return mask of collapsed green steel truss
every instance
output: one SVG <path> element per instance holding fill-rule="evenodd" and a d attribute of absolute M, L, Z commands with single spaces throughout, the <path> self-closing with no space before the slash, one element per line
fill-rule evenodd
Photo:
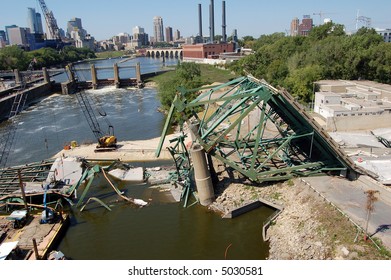
<path fill-rule="evenodd" d="M 165 136 L 175 111 L 181 113 L 184 120 L 188 123 L 198 142 L 204 147 L 205 151 L 250 179 L 257 182 L 278 181 L 300 176 L 313 176 L 322 174 L 326 172 L 335 172 L 346 175 L 351 171 L 351 163 L 338 148 L 314 122 L 313 120 L 300 110 L 299 106 L 286 91 L 279 91 L 263 81 L 248 76 L 239 78 L 217 87 L 191 90 L 180 88 L 172 104 L 156 155 L 159 156 Z M 188 101 L 187 96 L 195 90 L 200 93 L 196 99 Z"/>

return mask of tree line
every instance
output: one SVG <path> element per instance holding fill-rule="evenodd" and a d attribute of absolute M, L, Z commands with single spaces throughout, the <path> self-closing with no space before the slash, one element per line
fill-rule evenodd
<path fill-rule="evenodd" d="M 0 49 L 0 70 L 14 70 L 12 69 L 26 70 L 31 62 L 34 61 L 33 69 L 40 69 L 43 67 L 62 66 L 68 63 L 74 62 L 85 59 L 96 58 L 95 53 L 91 50 L 87 48 L 77 48 L 73 46 L 66 46 L 61 50 L 59 51 L 52 48 L 43 48 L 38 50 L 32 51 L 25 51 L 17 46 L 11 46 L 4 48 Z"/>
<path fill-rule="evenodd" d="M 284 87 L 294 96 L 303 102 L 311 101 L 314 89 L 314 82 L 323 79 L 336 79 L 357 80 L 362 79 L 391 84 L 391 43 L 385 43 L 382 36 L 378 35 L 374 29 L 362 28 L 352 35 L 347 35 L 342 24 L 328 23 L 314 28 L 307 37 L 299 36 L 287 36 L 283 33 L 276 33 L 269 35 L 262 35 L 259 39 L 255 39 L 250 36 L 243 37 L 241 41 L 242 46 L 252 48 L 255 53 L 229 65 L 230 69 L 241 75 L 250 74 L 258 78 L 264 79 L 275 87 Z"/>

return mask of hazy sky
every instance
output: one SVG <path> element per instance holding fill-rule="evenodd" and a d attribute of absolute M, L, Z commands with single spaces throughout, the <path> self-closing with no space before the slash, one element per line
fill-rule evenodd
<path fill-rule="evenodd" d="M 98 40 L 107 39 L 121 32 L 132 33 L 132 28 L 137 25 L 143 27 L 148 35 L 153 36 L 153 16 L 159 16 L 163 17 L 164 27 L 171 26 L 174 31 L 178 29 L 184 37 L 198 34 L 198 4 L 202 4 L 203 20 L 203 36 L 209 36 L 209 0 L 77 0 L 45 0 L 46 4 L 57 20 L 59 27 L 65 30 L 67 21 L 74 17 L 82 18 L 83 28 Z M 318 13 L 322 13 L 322 18 L 331 18 L 334 22 L 344 24 L 348 32 L 356 28 L 356 21 L 358 10 L 360 16 L 372 18 L 372 28 L 391 28 L 391 0 L 296 0 L 277 0 L 273 1 L 267 0 L 226 0 L 227 22 L 227 32 L 229 36 L 234 29 L 238 30 L 239 37 L 250 35 L 256 38 L 263 34 L 270 34 L 276 32 L 284 32 L 290 29 L 291 18 L 297 17 L 301 19 L 303 15 L 312 15 L 315 24 L 319 24 L 321 18 Z M 42 13 L 37 0 L 0 0 L 0 30 L 4 30 L 4 26 L 13 24 L 23 27 L 27 27 L 27 8 L 31 7 Z M 221 14 L 222 0 L 215 0 L 215 35 L 221 35 Z"/>

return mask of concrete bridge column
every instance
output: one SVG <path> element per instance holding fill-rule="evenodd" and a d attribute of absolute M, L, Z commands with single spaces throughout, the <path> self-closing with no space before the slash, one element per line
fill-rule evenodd
<path fill-rule="evenodd" d="M 214 195 L 213 183 L 210 174 L 206 160 L 205 152 L 202 146 L 198 144 L 194 144 L 190 151 L 192 159 L 195 174 L 195 178 L 197 189 L 198 195 L 201 205 L 206 206 L 210 205 L 213 201 L 215 196 Z"/>
<path fill-rule="evenodd" d="M 22 79 L 21 74 L 19 70 L 20 69 L 14 69 L 15 83 L 16 85 L 20 85 L 22 83 Z"/>
<path fill-rule="evenodd" d="M 74 74 L 71 69 L 72 69 L 72 64 L 68 64 L 65 68 L 66 72 L 68 76 L 68 81 L 66 82 L 61 83 L 62 93 L 63 94 L 67 95 L 68 94 L 72 94 L 76 92 L 77 90 L 77 82 L 75 81 Z"/>
<path fill-rule="evenodd" d="M 142 83 L 141 74 L 141 69 L 139 61 L 136 65 L 136 76 L 137 84 L 141 84 Z"/>
<path fill-rule="evenodd" d="M 65 69 L 66 69 L 66 71 L 68 75 L 68 81 L 71 82 L 75 81 L 74 74 L 71 69 L 72 68 L 72 64 L 68 64 Z"/>
<path fill-rule="evenodd" d="M 97 72 L 94 64 L 91 64 L 91 69 L 92 85 L 93 89 L 97 89 L 98 85 Z"/>
<path fill-rule="evenodd" d="M 114 71 L 114 83 L 116 88 L 119 88 L 120 87 L 120 83 L 119 70 L 117 63 L 115 63 L 113 67 Z"/>
<path fill-rule="evenodd" d="M 50 77 L 49 75 L 46 67 L 43 67 L 42 70 L 45 84 L 46 83 L 50 83 Z"/>

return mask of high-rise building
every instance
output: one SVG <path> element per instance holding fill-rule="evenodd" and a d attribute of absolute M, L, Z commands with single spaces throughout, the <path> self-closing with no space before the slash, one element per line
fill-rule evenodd
<path fill-rule="evenodd" d="M 30 29 L 28 28 L 17 27 L 13 27 L 8 29 L 8 37 L 9 45 L 14 45 L 27 46 L 28 44 L 28 34 L 30 34 Z"/>
<path fill-rule="evenodd" d="M 153 18 L 154 32 L 155 42 L 164 42 L 164 34 L 163 21 L 162 17 L 158 16 L 157 16 Z"/>
<path fill-rule="evenodd" d="M 13 28 L 17 27 L 17 25 L 8 25 L 10 26 L 5 26 L 6 39 L 6 43 L 9 44 L 9 31 L 12 27 Z"/>
<path fill-rule="evenodd" d="M 31 33 L 37 33 L 38 29 L 36 17 L 36 12 L 34 8 L 28 8 L 27 20 L 27 24 L 30 29 Z"/>
<path fill-rule="evenodd" d="M 309 16 L 311 15 L 304 15 L 301 24 L 299 26 L 299 35 L 304 36 L 308 36 L 309 32 L 312 30 L 313 26 L 313 19 Z"/>
<path fill-rule="evenodd" d="M 176 30 L 174 36 L 174 40 L 176 41 L 181 39 L 181 35 L 179 30 Z"/>
<path fill-rule="evenodd" d="M 84 35 L 88 32 L 83 32 L 82 23 L 81 19 L 79 18 L 72 18 L 72 19 L 68 21 L 67 26 L 67 37 L 71 37 L 70 36 L 73 30 L 74 31 L 80 31 L 84 33 Z"/>
<path fill-rule="evenodd" d="M 304 15 L 302 20 L 300 24 L 300 20 L 296 17 L 291 21 L 290 34 L 292 36 L 308 36 L 313 27 L 313 20 L 310 15 Z"/>
<path fill-rule="evenodd" d="M 37 28 L 37 32 L 36 33 L 42 34 L 44 33 L 43 28 L 42 19 L 41 14 L 37 12 L 36 15 Z"/>
<path fill-rule="evenodd" d="M 30 32 L 34 34 L 43 34 L 43 28 L 41 14 L 37 13 L 35 9 L 33 8 L 28 8 L 27 21 L 28 28 L 30 28 Z"/>
<path fill-rule="evenodd" d="M 299 26 L 300 22 L 298 18 L 296 17 L 291 21 L 290 34 L 291 36 L 295 36 L 299 35 Z"/>
<path fill-rule="evenodd" d="M 133 40 L 138 41 L 137 47 L 138 46 L 145 46 L 149 45 L 149 38 L 148 34 L 145 33 L 144 28 L 140 27 L 141 26 L 137 26 L 132 29 L 133 35 Z"/>
<path fill-rule="evenodd" d="M 140 34 L 145 33 L 145 32 L 144 28 L 143 28 L 139 26 L 135 26 L 132 30 L 133 34 Z"/>
<path fill-rule="evenodd" d="M 166 42 L 170 43 L 171 42 L 173 41 L 173 32 L 172 27 L 166 27 L 165 30 L 165 34 Z"/>

